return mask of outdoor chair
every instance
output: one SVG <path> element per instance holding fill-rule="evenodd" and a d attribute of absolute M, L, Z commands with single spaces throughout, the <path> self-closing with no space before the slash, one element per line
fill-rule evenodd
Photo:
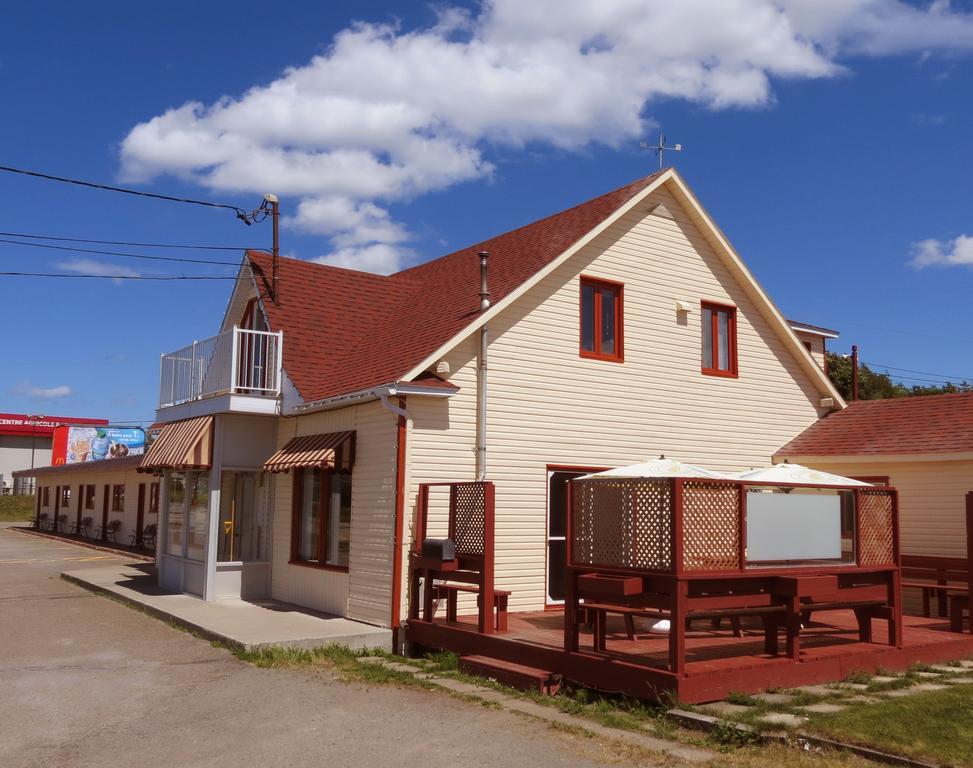
<path fill-rule="evenodd" d="M 142 536 L 142 548 L 154 551 L 156 546 L 157 526 L 156 524 L 150 524 L 143 529 Z"/>
<path fill-rule="evenodd" d="M 73 529 L 72 534 L 78 536 L 83 536 L 88 537 L 89 530 L 93 523 L 93 518 L 88 515 L 73 525 Z"/>
<path fill-rule="evenodd" d="M 49 515 L 45 512 L 40 514 L 34 519 L 32 519 L 30 527 L 37 530 L 45 530 L 49 524 Z"/>
<path fill-rule="evenodd" d="M 100 527 L 98 531 L 97 537 L 110 541 L 113 543 L 118 544 L 117 536 L 122 524 L 120 520 L 115 519 L 111 521 L 105 526 Z"/>
<path fill-rule="evenodd" d="M 57 516 L 55 530 L 58 532 L 65 532 L 68 525 L 68 518 L 67 514 L 61 514 Z"/>

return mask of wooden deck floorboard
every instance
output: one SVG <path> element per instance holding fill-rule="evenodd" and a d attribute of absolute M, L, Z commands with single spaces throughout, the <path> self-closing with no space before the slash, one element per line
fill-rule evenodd
<path fill-rule="evenodd" d="M 842 610 L 816 614 L 801 633 L 801 662 L 796 664 L 783 654 L 772 656 L 764 653 L 762 626 L 756 622 L 743 621 L 744 637 L 734 637 L 728 623 L 716 630 L 704 621 L 695 622 L 686 639 L 686 676 L 672 680 L 671 688 L 684 701 L 692 703 L 715 699 L 733 690 L 754 692 L 768 688 L 839 680 L 852 672 L 903 669 L 914 663 L 932 663 L 973 656 L 973 635 L 950 633 L 948 619 L 904 616 L 903 647 L 900 651 L 886 644 L 887 628 L 885 621 L 873 621 L 873 643 L 859 643 L 857 625 L 853 611 Z M 668 636 L 648 632 L 649 622 L 637 622 L 636 641 L 628 640 L 620 615 L 608 619 L 606 652 L 598 655 L 592 649 L 592 634 L 582 628 L 580 649 L 586 671 L 592 669 L 591 661 L 643 666 L 656 686 L 668 670 Z M 557 654 L 564 654 L 566 669 L 572 667 L 563 651 L 563 615 L 557 611 L 509 614 L 509 631 L 483 640 L 496 651 L 503 642 L 515 646 L 522 655 L 525 647 L 536 649 L 538 657 L 549 661 Z M 437 616 L 436 627 L 462 629 L 463 641 L 452 649 L 467 653 L 476 624 L 474 616 L 462 616 L 452 625 Z M 598 687 L 596 680 L 577 680 Z"/>

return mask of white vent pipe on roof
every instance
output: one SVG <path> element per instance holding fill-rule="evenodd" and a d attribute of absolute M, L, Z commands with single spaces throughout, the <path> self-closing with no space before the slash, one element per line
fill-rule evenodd
<path fill-rule="evenodd" d="M 476 440 L 476 479 L 483 482 L 486 478 L 486 428 L 487 406 L 487 372 L 488 328 L 484 323 L 480 328 L 480 345 L 477 366 Z M 490 306 L 490 298 L 487 281 L 489 252 L 481 251 L 478 255 L 480 267 L 480 312 L 486 311 Z"/>

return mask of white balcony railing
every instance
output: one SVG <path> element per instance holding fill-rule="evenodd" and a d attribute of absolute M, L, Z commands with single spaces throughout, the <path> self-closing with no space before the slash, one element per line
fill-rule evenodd
<path fill-rule="evenodd" d="M 234 328 L 211 338 L 199 341 L 172 353 L 162 355 L 161 360 L 159 408 L 163 408 L 216 395 L 227 394 L 238 394 L 262 397 L 275 397 L 280 396 L 283 336 L 281 332 L 254 331 Z"/>

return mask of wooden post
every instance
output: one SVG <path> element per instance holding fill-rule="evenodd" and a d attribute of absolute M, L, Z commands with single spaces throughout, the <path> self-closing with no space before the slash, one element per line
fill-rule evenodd
<path fill-rule="evenodd" d="M 109 499 L 111 486 L 105 483 L 104 487 L 102 517 L 101 535 L 100 537 L 102 541 L 107 541 L 107 532 L 109 517 Z"/>
<path fill-rule="evenodd" d="M 969 611 L 970 627 L 970 633 L 973 634 L 973 492 L 966 493 L 966 530 L 967 552 L 967 569 L 968 581 L 967 606 Z"/>
<path fill-rule="evenodd" d="M 78 489 L 78 495 L 76 517 L 76 522 L 75 535 L 80 536 L 81 526 L 82 512 L 84 492 L 85 487 L 84 484 L 79 484 Z"/>
<path fill-rule="evenodd" d="M 142 536 L 143 535 L 145 504 L 146 488 L 146 483 L 139 483 L 138 490 L 137 513 L 136 528 L 134 542 L 135 546 L 141 547 L 143 543 Z M 232 540 L 232 531 L 231 533 L 231 542 Z M 230 558 L 232 561 L 232 554 Z"/>
<path fill-rule="evenodd" d="M 425 532 L 429 495 L 429 488 L 427 484 L 420 484 L 418 491 L 417 510 L 413 535 L 412 552 L 409 569 L 409 591 L 408 616 L 410 620 L 418 620 L 420 616 L 420 600 L 419 596 L 421 583 L 421 575 L 414 563 L 414 558 L 420 554 Z"/>
<path fill-rule="evenodd" d="M 495 627 L 494 615 L 495 541 L 495 485 L 486 480 L 483 484 L 484 504 L 484 549 L 480 591 L 481 601 L 479 613 L 479 631 L 483 634 L 493 634 Z"/>
<path fill-rule="evenodd" d="M 677 575 L 673 579 L 671 589 L 671 597 L 669 643 L 669 662 L 670 670 L 675 674 L 682 677 L 685 673 L 685 651 L 688 584 Z"/>
<path fill-rule="evenodd" d="M 56 486 L 54 513 L 51 529 L 52 532 L 58 532 L 58 519 L 60 507 L 61 495 L 61 486 Z"/>
<path fill-rule="evenodd" d="M 738 533 L 739 537 L 738 548 L 739 568 L 741 572 L 746 570 L 747 528 L 746 513 L 747 505 L 746 488 L 742 481 L 738 486 Z"/>

